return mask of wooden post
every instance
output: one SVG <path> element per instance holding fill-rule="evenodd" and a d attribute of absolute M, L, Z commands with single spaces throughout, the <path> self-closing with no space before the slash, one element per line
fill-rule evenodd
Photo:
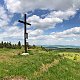
<path fill-rule="evenodd" d="M 28 51 L 27 47 L 28 47 L 26 44 L 26 36 L 25 38 L 26 30 L 26 14 L 24 14 L 24 23 L 25 21 L 24 26 L 24 39 L 25 49 L 25 53 L 29 52 Z"/>

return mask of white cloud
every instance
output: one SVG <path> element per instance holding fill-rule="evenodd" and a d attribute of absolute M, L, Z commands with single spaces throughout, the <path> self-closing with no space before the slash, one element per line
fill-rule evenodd
<path fill-rule="evenodd" d="M 14 13 L 15 12 L 21 9 L 21 2 L 18 0 L 5 0 L 5 2 L 7 9 Z"/>
<path fill-rule="evenodd" d="M 40 29 L 45 29 L 54 28 L 56 24 L 64 22 L 62 21 L 64 20 L 68 20 L 68 19 L 76 14 L 76 12 L 72 10 L 67 10 L 65 11 L 54 11 L 52 12 L 43 19 L 38 16 L 34 15 L 28 18 L 28 23 L 29 21 L 32 25 L 33 26 Z"/>
<path fill-rule="evenodd" d="M 28 23 L 29 21 L 32 25 L 33 26 L 39 29 L 43 29 L 54 28 L 57 23 L 60 23 L 64 21 L 59 18 L 45 18 L 43 19 L 38 16 L 34 15 L 28 18 Z"/>
<path fill-rule="evenodd" d="M 76 13 L 76 11 L 71 10 L 68 10 L 64 11 L 54 11 L 50 13 L 47 17 L 51 17 L 49 18 L 55 17 L 59 18 L 63 20 L 66 20 L 70 18 L 70 17 L 75 15 Z"/>
<path fill-rule="evenodd" d="M 67 30 L 65 30 L 61 32 L 54 32 L 48 35 L 45 35 L 43 30 L 38 29 L 34 30 L 28 30 L 29 36 L 29 43 L 32 44 L 41 45 L 39 44 L 46 45 L 44 44 L 49 45 L 64 44 L 66 45 L 67 44 L 71 45 L 69 44 L 73 45 L 71 44 L 75 45 L 79 45 L 80 41 L 79 38 L 80 40 L 80 27 L 75 27 Z M 19 39 L 23 44 L 23 40 L 24 36 L 23 38 L 24 34 L 24 31 L 23 30 L 25 29 L 21 28 L 20 28 L 16 26 L 11 26 L 13 27 L 6 27 L 5 32 L 2 32 L 0 35 L 0 41 L 4 40 L 5 41 L 10 41 L 14 43 L 16 43 L 16 40 L 18 43 Z"/>
<path fill-rule="evenodd" d="M 48 35 L 43 35 L 45 34 L 39 35 L 36 37 L 34 36 L 33 38 L 31 35 L 30 39 L 36 42 L 35 44 L 41 44 L 46 45 L 44 44 L 49 45 L 59 45 L 59 44 L 63 45 L 61 44 L 66 45 L 80 45 L 80 27 L 76 27 L 66 30 L 62 31 L 64 32 L 54 32 Z M 30 41 L 30 43 L 31 43 L 31 42 Z"/>
<path fill-rule="evenodd" d="M 23 36 L 23 29 L 21 29 L 16 26 L 10 26 L 12 27 L 7 27 L 3 30 L 5 31 L 1 33 L 3 34 L 0 34 L 1 39 L 2 38 L 15 37 L 15 38 L 20 37 L 22 38 Z"/>
<path fill-rule="evenodd" d="M 36 37 L 43 34 L 43 30 L 37 29 L 29 32 L 29 36 L 33 37 L 31 36 L 35 37 L 34 36 Z"/>
<path fill-rule="evenodd" d="M 24 29 L 23 28 L 20 28 L 16 26 L 7 26 L 6 28 L 4 28 L 4 32 L 0 32 L 0 41 L 2 41 L 2 40 L 5 41 L 6 40 L 6 41 L 10 41 L 14 43 L 17 43 L 15 41 L 19 41 L 20 40 L 22 41 L 23 44 L 23 38 L 24 38 Z M 36 39 L 37 37 L 43 34 L 43 30 L 37 29 L 36 30 L 27 30 L 29 36 L 29 40 L 33 40 L 33 39 Z M 14 42 L 13 42 L 14 41 Z"/>
<path fill-rule="evenodd" d="M 25 13 L 23 12 L 27 13 L 27 12 L 32 10 L 33 11 L 36 9 L 44 9 L 55 10 L 57 11 L 53 11 L 43 19 L 36 15 L 34 15 L 28 18 L 28 20 L 32 25 L 34 27 L 38 29 L 44 29 L 55 28 L 56 24 L 64 22 L 62 21 L 64 20 L 68 20 L 68 19 L 76 14 L 76 10 L 80 8 L 80 2 L 79 4 L 80 0 L 55 0 L 57 1 L 51 0 L 16 0 L 18 1 L 14 0 L 5 0 L 5 4 L 8 10 L 13 13 Z"/>
<path fill-rule="evenodd" d="M 80 39 L 80 27 L 76 27 L 69 29 L 62 32 L 52 33 L 50 34 L 56 37 L 57 38 L 73 38 L 71 39 L 79 37 Z"/>
<path fill-rule="evenodd" d="M 32 10 L 40 8 L 41 9 L 47 9 L 54 10 L 52 9 L 57 10 L 66 10 L 71 8 L 74 9 L 79 9 L 80 7 L 80 0 L 54 0 L 56 1 L 52 0 L 5 0 L 5 3 L 8 9 L 12 12 L 22 12 L 20 13 L 25 12 Z"/>
<path fill-rule="evenodd" d="M 76 13 L 79 8 L 80 10 L 80 0 L 54 0 L 56 1 L 52 0 L 4 0 L 5 2 L 6 8 L 7 8 L 9 12 L 14 13 L 27 13 L 27 12 L 32 10 L 34 11 L 36 9 L 41 9 L 45 10 L 44 9 L 54 10 L 56 11 L 52 11 L 50 14 L 46 15 L 44 19 L 39 17 L 40 16 L 34 15 L 28 18 L 28 20 L 36 30 L 28 30 L 29 34 L 29 39 L 30 43 L 39 44 L 65 44 L 69 43 L 68 44 L 72 43 L 71 40 L 72 42 L 73 40 L 73 44 L 77 44 L 79 43 L 80 35 L 80 27 L 77 27 L 66 30 L 62 32 L 58 32 L 54 33 L 54 32 L 48 35 L 45 35 L 44 33 L 44 29 L 55 28 L 55 25 L 59 23 L 61 23 L 64 21 L 62 20 L 67 20 L 71 17 L 73 17 Z M 0 34 L 0 38 L 6 38 L 4 39 L 11 37 L 9 38 L 23 39 L 23 29 L 17 28 L 19 27 L 15 26 L 9 27 L 11 26 L 7 27 L 6 28 L 5 32 L 3 32 Z M 8 24 L 8 20 L 5 20 L 9 18 L 7 14 L 6 13 L 5 9 L 2 6 L 0 9 L 1 13 L 0 14 L 0 27 L 4 26 Z M 15 21 L 14 25 L 18 24 Z"/>
<path fill-rule="evenodd" d="M 9 18 L 7 14 L 6 13 L 6 9 L 5 11 L 4 7 L 0 6 L 0 27 L 3 27 L 7 25 L 9 20 Z"/>

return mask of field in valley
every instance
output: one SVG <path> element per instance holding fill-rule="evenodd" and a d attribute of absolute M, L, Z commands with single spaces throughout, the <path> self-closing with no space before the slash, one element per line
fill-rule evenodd
<path fill-rule="evenodd" d="M 42 48 L 36 49 L 30 49 L 29 51 L 30 55 L 24 56 L 19 55 L 23 52 L 23 49 L 7 49 L 3 48 L 5 49 L 0 49 L 0 80 L 80 80 L 80 49 L 69 49 L 55 50 L 47 51 L 40 49 Z"/>

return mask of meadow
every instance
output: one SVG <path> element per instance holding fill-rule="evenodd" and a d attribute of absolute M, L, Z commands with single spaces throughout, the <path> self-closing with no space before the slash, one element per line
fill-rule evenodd
<path fill-rule="evenodd" d="M 25 51 L 22 49 L 8 49 L 4 48 L 2 49 L 1 47 L 0 52 L 0 80 L 80 80 L 80 49 L 67 49 L 53 50 L 49 50 L 47 51 L 40 48 L 35 49 L 31 49 L 28 51 L 30 55 L 24 56 L 20 55 L 20 54 Z"/>

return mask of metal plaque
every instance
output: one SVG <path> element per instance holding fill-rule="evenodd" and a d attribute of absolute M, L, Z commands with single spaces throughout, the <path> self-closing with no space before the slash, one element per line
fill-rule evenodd
<path fill-rule="evenodd" d="M 25 33 L 24 37 L 28 39 L 28 33 Z"/>
<path fill-rule="evenodd" d="M 28 42 L 26 42 L 26 45 L 28 45 Z"/>

